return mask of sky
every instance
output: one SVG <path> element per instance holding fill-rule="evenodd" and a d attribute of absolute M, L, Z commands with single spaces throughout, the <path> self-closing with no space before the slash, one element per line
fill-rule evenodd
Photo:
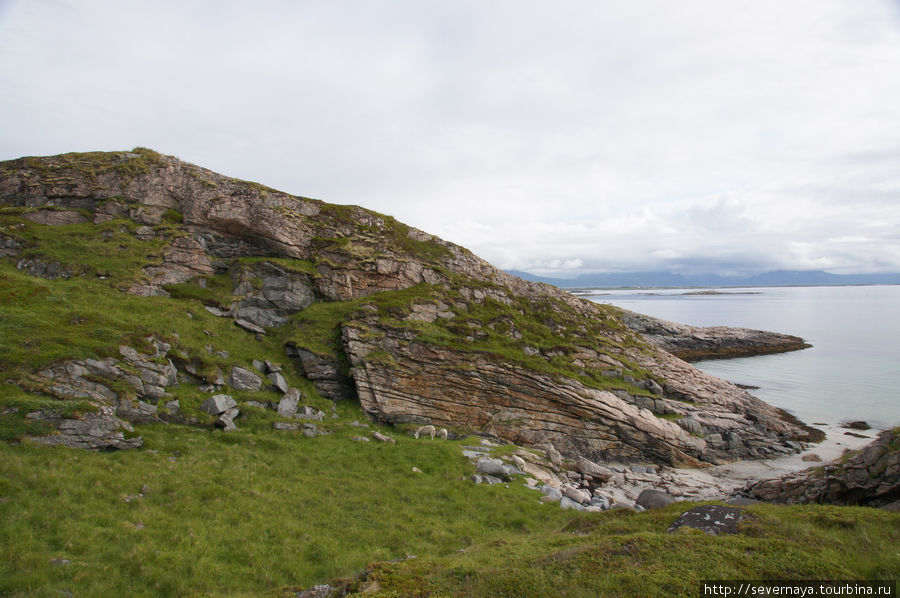
<path fill-rule="evenodd" d="M 0 159 L 68 152 L 148 147 L 224 174 L 261 183 L 294 194 L 372 209 L 466 247 L 500 267 L 565 278 L 587 272 L 666 271 L 681 273 L 751 274 L 775 269 L 822 270 L 838 273 L 900 272 L 900 0 L 489 0 L 212 0 L 0 0 Z"/>

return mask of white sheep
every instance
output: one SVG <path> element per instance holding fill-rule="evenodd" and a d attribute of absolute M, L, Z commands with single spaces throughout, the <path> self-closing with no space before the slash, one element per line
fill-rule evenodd
<path fill-rule="evenodd" d="M 447 440 L 448 436 L 448 432 L 446 428 L 442 428 L 436 432 L 439 439 Z"/>
<path fill-rule="evenodd" d="M 429 434 L 432 440 L 434 439 L 436 428 L 432 425 L 426 425 L 420 427 L 415 431 L 414 436 L 417 440 L 422 434 Z"/>

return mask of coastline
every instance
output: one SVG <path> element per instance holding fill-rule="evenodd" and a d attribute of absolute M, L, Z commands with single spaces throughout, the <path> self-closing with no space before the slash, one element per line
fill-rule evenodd
<path fill-rule="evenodd" d="M 847 430 L 836 425 L 817 426 L 824 431 L 824 439 L 819 443 L 809 444 L 802 452 L 771 459 L 737 461 L 705 468 L 665 468 L 656 473 L 649 473 L 622 465 L 610 465 L 617 473 L 602 492 L 618 503 L 634 504 L 641 492 L 647 489 L 660 490 L 679 500 L 727 500 L 750 482 L 779 477 L 785 474 L 825 464 L 841 457 L 845 451 L 860 449 L 873 441 L 880 430 L 868 430 L 865 438 L 846 435 Z M 815 454 L 821 457 L 821 461 L 802 461 L 803 455 Z"/>

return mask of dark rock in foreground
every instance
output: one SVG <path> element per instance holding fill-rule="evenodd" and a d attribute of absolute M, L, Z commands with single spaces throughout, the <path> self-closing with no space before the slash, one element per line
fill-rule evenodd
<path fill-rule="evenodd" d="M 700 530 L 712 535 L 723 534 L 734 534 L 738 532 L 738 525 L 743 518 L 742 509 L 737 507 L 716 505 L 702 505 L 691 509 L 682 514 L 667 531 L 671 532 L 682 527 L 688 527 Z"/>

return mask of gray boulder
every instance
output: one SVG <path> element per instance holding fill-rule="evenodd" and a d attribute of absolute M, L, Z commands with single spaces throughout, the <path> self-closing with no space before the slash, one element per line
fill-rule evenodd
<path fill-rule="evenodd" d="M 309 406 L 299 407 L 293 417 L 300 419 L 322 421 L 324 414 L 322 411 Z"/>
<path fill-rule="evenodd" d="M 583 457 L 578 457 L 576 464 L 576 471 L 584 475 L 588 475 L 597 480 L 604 482 L 608 481 L 612 477 L 613 473 L 610 469 L 599 465 Z"/>
<path fill-rule="evenodd" d="M 287 393 L 289 389 L 287 382 L 281 374 L 277 372 L 271 372 L 267 377 L 270 382 L 282 393 Z"/>
<path fill-rule="evenodd" d="M 573 509 L 579 511 L 584 511 L 585 509 L 584 505 L 571 499 L 566 496 L 562 496 L 560 503 L 560 508 L 565 509 Z"/>
<path fill-rule="evenodd" d="M 225 432 L 238 430 L 233 420 L 240 414 L 238 407 L 233 407 L 221 414 L 215 423 L 216 426 L 222 428 Z"/>
<path fill-rule="evenodd" d="M 588 492 L 569 486 L 564 486 L 562 489 L 563 496 L 580 504 L 585 504 L 590 502 L 591 498 L 590 494 Z"/>
<path fill-rule="evenodd" d="M 521 473 L 515 466 L 505 463 L 499 459 L 484 457 L 480 457 L 476 463 L 476 470 L 480 473 L 499 477 L 505 480 L 515 473 Z"/>
<path fill-rule="evenodd" d="M 262 385 L 262 381 L 257 375 L 246 369 L 238 367 L 234 367 L 231 371 L 230 378 L 230 385 L 234 388 L 239 390 L 258 391 Z"/>
<path fill-rule="evenodd" d="M 298 404 L 301 397 L 299 391 L 291 387 L 279 402 L 277 409 L 279 415 L 283 417 L 293 417 L 297 410 Z"/>
<path fill-rule="evenodd" d="M 200 409 L 212 415 L 219 415 L 233 408 L 238 407 L 236 402 L 230 395 L 220 394 L 209 398 L 201 404 Z"/>
<path fill-rule="evenodd" d="M 610 507 L 610 503 L 608 499 L 600 496 L 596 496 L 590 500 L 590 506 L 594 506 L 599 507 L 603 510 L 608 510 Z"/>
<path fill-rule="evenodd" d="M 563 497 L 562 492 L 558 489 L 548 485 L 543 485 L 540 489 L 543 495 L 555 501 L 560 501 Z"/>
<path fill-rule="evenodd" d="M 662 508 L 676 501 L 672 496 L 660 491 L 652 489 L 644 489 L 639 495 L 636 501 L 636 505 L 648 509 Z"/>

